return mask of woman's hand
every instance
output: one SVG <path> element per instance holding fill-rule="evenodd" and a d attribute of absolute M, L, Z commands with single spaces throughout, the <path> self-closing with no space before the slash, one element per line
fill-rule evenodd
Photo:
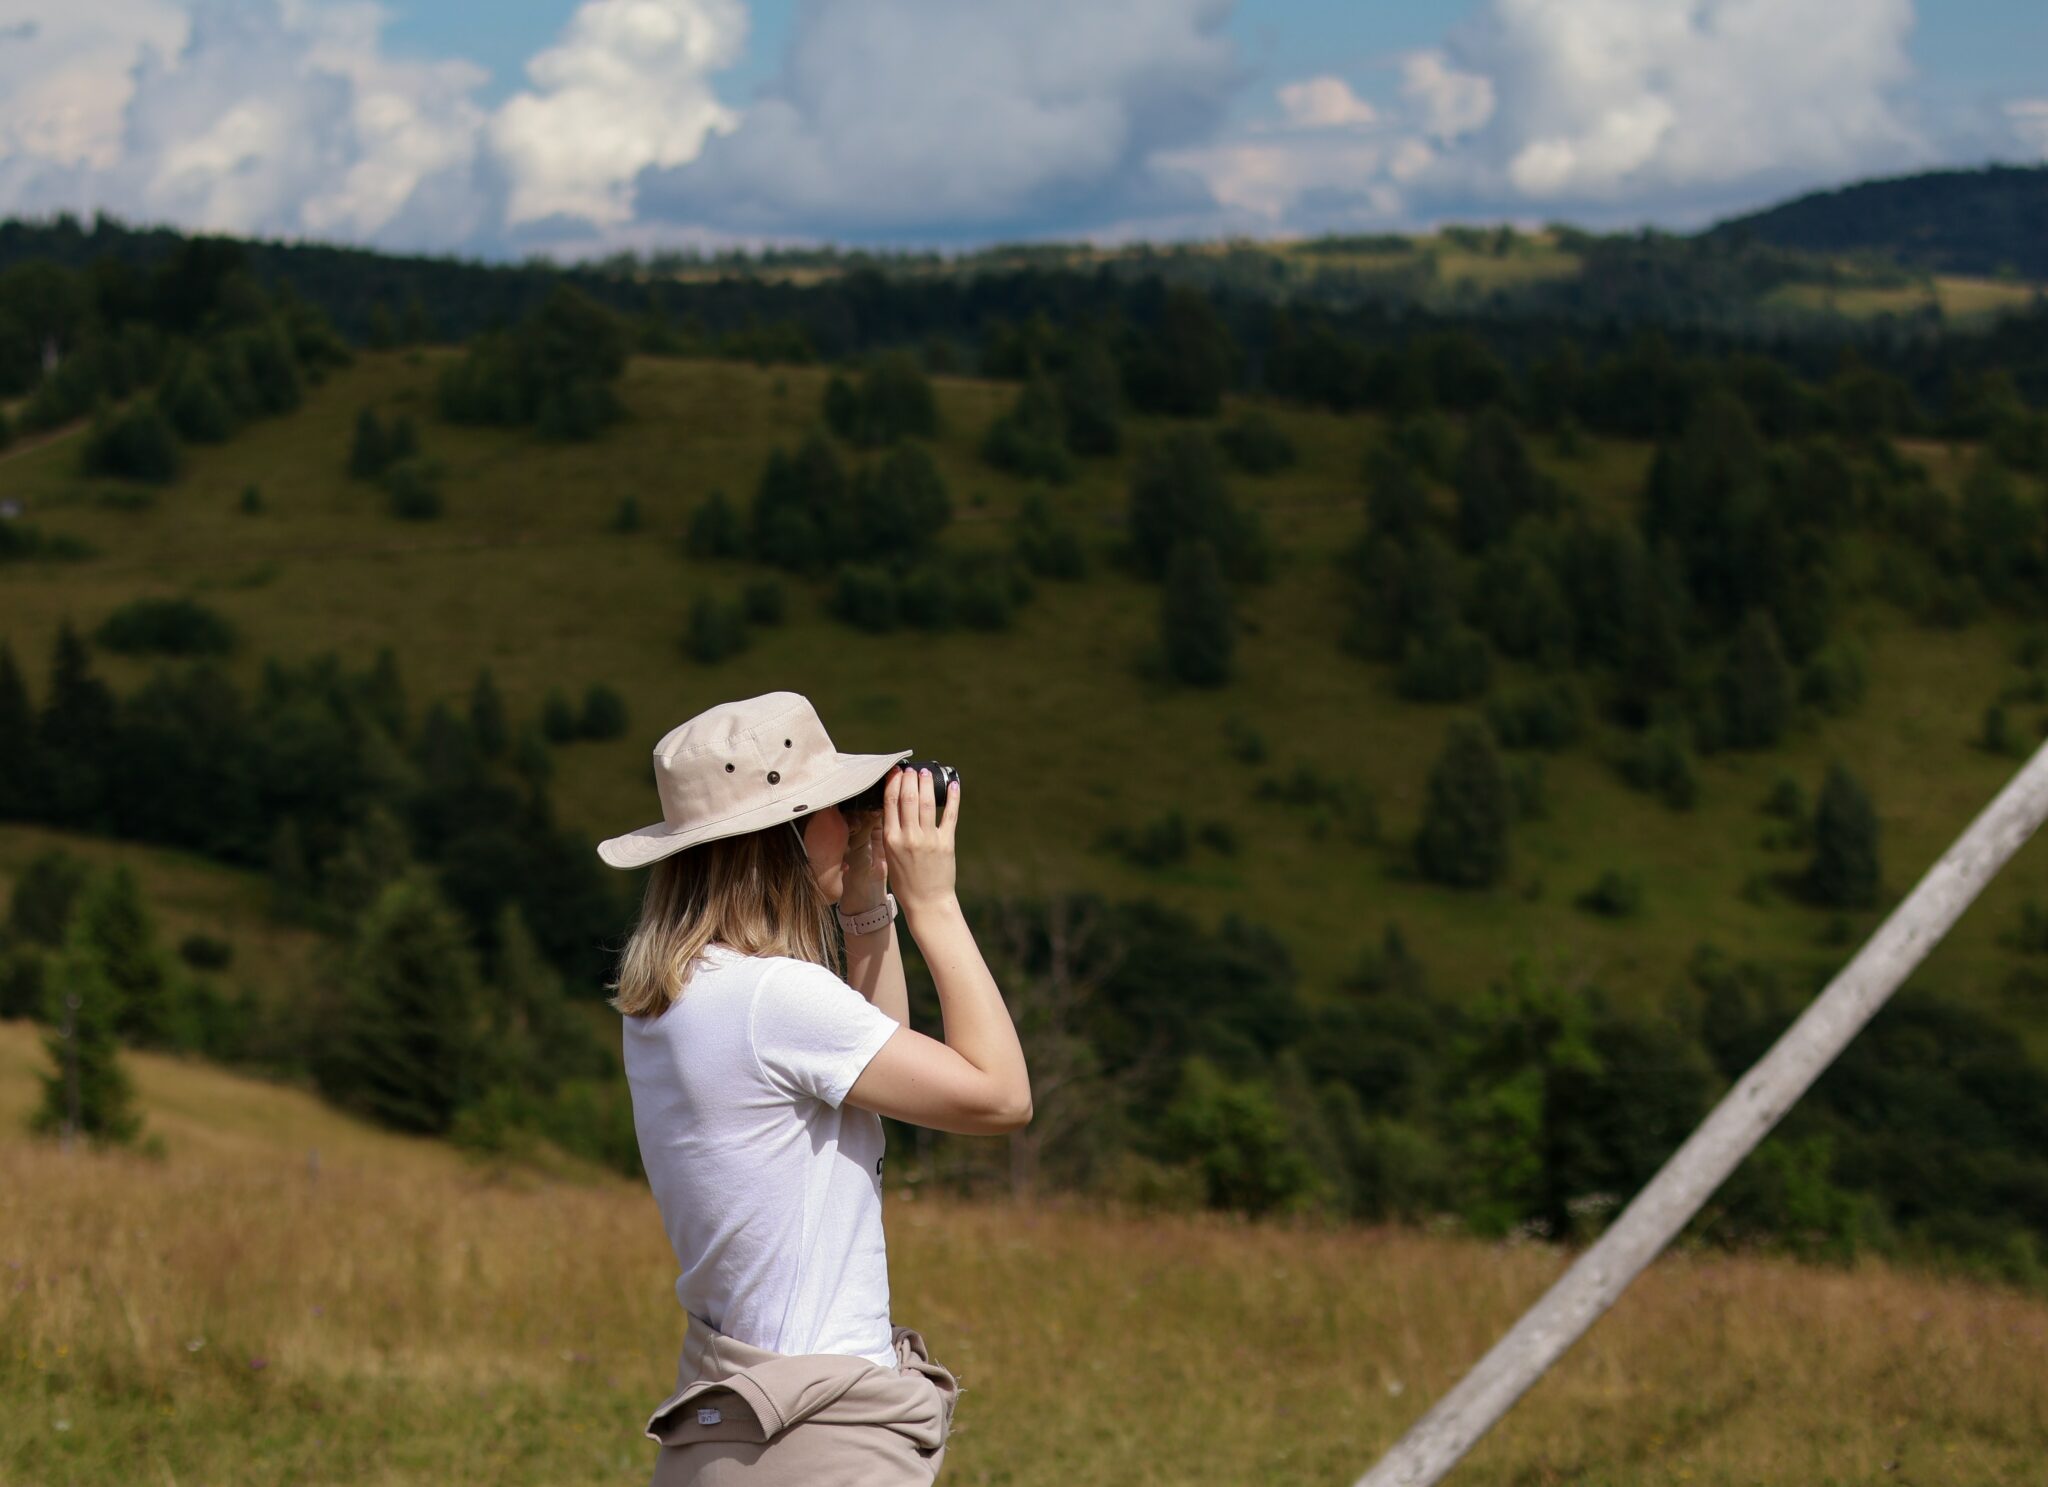
<path fill-rule="evenodd" d="M 850 916 L 881 905 L 887 893 L 887 862 L 883 833 L 878 829 L 881 819 L 880 812 L 847 814 L 849 832 L 843 890 L 839 903 L 840 910 Z"/>
<path fill-rule="evenodd" d="M 955 895 L 955 841 L 961 798 L 957 781 L 949 795 L 943 821 L 934 822 L 937 814 L 934 781 L 929 771 L 913 771 L 899 766 L 888 780 L 882 812 L 883 834 L 898 875 L 897 898 L 907 911 L 920 904 L 943 902 Z"/>

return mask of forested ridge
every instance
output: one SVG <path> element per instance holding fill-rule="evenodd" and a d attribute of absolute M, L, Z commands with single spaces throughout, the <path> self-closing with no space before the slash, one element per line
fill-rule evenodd
<path fill-rule="evenodd" d="M 1745 239 L 1808 252 L 1863 252 L 1888 255 L 1903 264 L 1944 272 L 1989 275 L 2004 274 L 2035 281 L 2048 279 L 2048 165 L 1992 165 L 1973 170 L 1941 170 L 1868 181 L 1814 193 L 1718 224 L 1709 235 L 1729 239 Z"/>
<path fill-rule="evenodd" d="M 1983 650 L 2017 632 L 1971 746 L 2008 760 L 2037 738 L 2048 698 L 2048 439 L 2039 310 L 1971 334 L 1926 321 L 1767 337 L 1739 315 L 1711 327 L 1701 276 L 1759 261 L 1704 248 L 1615 241 L 1606 302 L 1535 298 L 1457 313 L 1383 302 L 1340 309 L 1147 276 L 1037 268 L 926 277 L 862 267 L 811 288 L 757 277 L 668 284 L 94 230 L 0 272 L 0 390 L 21 429 L 85 433 L 24 458 L 31 509 L 0 529 L 0 560 L 56 590 L 135 538 L 96 519 L 114 510 L 165 536 L 180 521 L 315 523 L 414 533 L 460 523 L 517 481 L 504 467 L 578 451 L 585 477 L 627 439 L 673 428 L 670 462 L 722 431 L 635 403 L 635 369 L 697 367 L 731 387 L 741 478 L 714 485 L 693 468 L 597 511 L 549 502 L 627 550 L 684 562 L 689 608 L 659 686 L 723 687 L 781 632 L 829 649 L 1003 633 L 1111 590 L 1151 615 L 1157 643 L 1099 666 L 1113 688 L 1213 702 L 1215 802 L 1109 828 L 1089 849 L 1137 874 L 1258 875 L 1261 850 L 1230 819 L 1241 797 L 1380 872 L 1407 904 L 1565 897 L 1589 927 L 1655 915 L 1657 889 L 1629 859 L 1548 887 L 1523 846 L 1561 808 L 1556 780 L 1599 775 L 1650 832 L 1695 832 L 1703 798 L 1754 823 L 1773 864 L 1723 888 L 1842 955 L 1918 866 L 1887 857 L 1870 769 L 1857 757 L 1779 771 L 1758 800 L 1707 795 L 1714 761 L 1761 759 L 1869 706 L 1869 616 Z M 512 709 L 486 664 L 462 696 L 412 696 L 417 651 L 282 658 L 205 596 L 149 586 L 54 632 L 44 665 L 0 635 L 0 816 L 48 828 L 185 850 L 262 875 L 272 915 L 329 947 L 302 995 L 230 994 L 231 944 L 156 945 L 135 880 L 43 853 L 14 876 L 0 1011 L 50 1020 L 81 986 L 102 1015 L 83 1027 L 109 1138 L 122 1134 L 117 1048 L 125 1040 L 292 1071 L 385 1123 L 499 1149 L 535 1135 L 635 1171 L 630 1110 L 590 1003 L 631 903 L 553 804 L 572 749 L 645 731 L 657 691 L 567 674 L 538 707 Z M 1255 1212 L 1306 1209 L 1568 1235 L 1596 1229 L 1796 1013 L 1813 988 L 1765 958 L 1703 935 L 1648 1004 L 1516 956 L 1485 984 L 1442 995 L 1439 945 L 1377 914 L 1347 972 L 1307 986 L 1280 930 L 1234 908 L 1212 925 L 1137 893 L 972 905 L 1019 993 L 1033 1066 L 1067 1074 L 1038 1134 L 1000 1163 L 954 1141 L 952 1181 L 1040 1181 Z M 2048 1226 L 2048 1073 L 1981 995 L 1925 984 L 1904 994 L 1697 1221 L 1716 1240 L 1955 1258 L 2038 1284 Z M 1237 715 L 1264 594 L 1307 582 L 1266 492 L 1309 463 L 1340 503 L 1307 665 L 1372 691 L 1354 705 L 1428 720 L 1412 822 L 1386 786 L 1279 756 L 1277 722 Z M 320 390 L 344 379 L 364 396 L 323 439 L 295 439 L 268 481 L 220 479 L 268 424 L 335 415 Z M 2042 985 L 2043 911 L 2028 902 L 1997 961 L 2010 1004 Z M 1659 284 L 1691 308 L 1662 322 L 1621 312 Z M 149 678 L 121 694 L 100 675 L 102 656 L 146 661 Z M 906 940 L 919 1016 L 936 1026 L 930 979 Z M 675 497 L 684 524 L 654 533 L 641 503 Z"/>

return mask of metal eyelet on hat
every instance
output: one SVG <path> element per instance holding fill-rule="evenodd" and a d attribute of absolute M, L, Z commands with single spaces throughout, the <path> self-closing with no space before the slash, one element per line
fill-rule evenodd
<path fill-rule="evenodd" d="M 774 784 L 779 783 L 780 775 L 778 771 L 770 771 L 767 775 L 767 779 L 770 784 Z"/>
<path fill-rule="evenodd" d="M 785 748 L 792 747 L 793 745 L 793 741 L 789 739 L 785 739 Z"/>
<path fill-rule="evenodd" d="M 725 768 L 726 772 L 734 772 L 736 767 L 733 763 L 726 763 Z"/>

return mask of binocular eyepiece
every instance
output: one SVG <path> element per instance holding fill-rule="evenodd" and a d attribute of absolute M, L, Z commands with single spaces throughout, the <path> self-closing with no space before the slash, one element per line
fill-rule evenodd
<path fill-rule="evenodd" d="M 909 759 L 899 762 L 896 768 L 914 773 L 921 769 L 930 769 L 935 799 L 935 821 L 943 820 L 950 782 L 958 777 L 958 771 L 953 767 L 934 760 Z M 886 787 L 891 774 L 886 774 L 860 794 L 838 803 L 842 812 L 880 811 L 883 807 Z"/>

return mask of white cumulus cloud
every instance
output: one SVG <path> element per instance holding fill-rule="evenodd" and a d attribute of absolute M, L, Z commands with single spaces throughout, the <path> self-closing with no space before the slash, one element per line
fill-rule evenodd
<path fill-rule="evenodd" d="M 144 45 L 175 49 L 188 29 L 185 9 L 166 0 L 74 0 L 66 5 L 50 3 L 0 8 L 0 153 L 0 211 L 90 207 L 91 203 L 68 191 L 80 171 L 110 166 L 120 159 L 123 113 L 134 86 L 129 72 Z"/>
<path fill-rule="evenodd" d="M 1484 75 L 1460 70 L 1438 49 L 1413 53 L 1404 59 L 1402 94 L 1417 111 L 1417 124 L 1424 133 L 1445 142 L 1480 128 L 1492 117 L 1495 105 L 1494 83 Z"/>
<path fill-rule="evenodd" d="M 1233 45 L 1222 30 L 1233 0 L 810 0 L 804 0 L 780 75 L 728 133 L 710 135 L 695 162 L 641 174 L 642 214 L 745 231 L 792 231 L 843 236 L 968 234 L 1173 209 L 1200 199 L 1199 188 L 1149 164 L 1154 153 L 1210 134 L 1241 79 Z"/>
<path fill-rule="evenodd" d="M 395 57 L 382 44 L 385 8 L 355 0 L 0 0 L 0 214 L 71 208 L 216 230 L 486 252 L 542 245 L 570 254 L 665 241 L 787 238 L 949 243 L 1065 233 L 1099 238 L 1404 226 L 1446 218 L 1556 216 L 1589 222 L 1693 221 L 1795 190 L 1990 153 L 2048 159 L 2048 95 L 1977 104 L 1965 137 L 1952 110 L 1930 121 L 1911 98 L 1913 0 L 1484 0 L 1436 45 L 1398 57 L 1372 90 L 1333 71 L 1278 80 L 1260 120 L 1229 122 L 1252 77 L 1227 29 L 1236 0 L 798 0 L 779 70 L 748 104 L 720 98 L 715 81 L 744 55 L 748 0 L 562 0 L 562 30 L 526 64 L 524 84 L 495 109 L 482 103 L 488 75 L 472 62 Z"/>
<path fill-rule="evenodd" d="M 1913 21 L 1911 0 L 1493 0 L 1476 25 L 1453 42 L 1462 67 L 1490 81 L 1494 103 L 1477 145 L 1478 166 L 1499 171 L 1513 192 L 1534 199 L 1608 200 L 1767 178 L 1837 178 L 1918 155 L 1925 145 L 1900 112 L 1894 93 L 1911 76 L 1905 42 Z"/>
<path fill-rule="evenodd" d="M 1322 129 L 1370 126 L 1378 120 L 1378 113 L 1369 102 L 1358 97 L 1344 80 L 1335 76 L 1323 75 L 1290 83 L 1278 88 L 1276 96 L 1289 122 L 1297 128 Z"/>
<path fill-rule="evenodd" d="M 31 66 L 85 54 L 102 87 L 80 92 L 80 112 L 62 129 L 44 119 L 41 138 L 25 137 L 14 117 L 6 171 L 0 174 L 0 209 L 97 208 L 128 217 L 217 231 L 334 238 L 402 246 L 446 246 L 488 228 L 497 213 L 475 155 L 484 112 L 471 96 L 487 80 L 483 69 L 463 61 L 416 62 L 387 58 L 378 47 L 383 12 L 369 4 L 309 4 L 302 0 L 202 0 L 183 13 L 158 15 L 149 4 L 127 7 L 131 26 L 78 27 L 66 10 L 98 11 L 103 22 L 123 7 L 38 5 L 29 34 L 0 46 L 0 58 L 18 46 Z"/>
<path fill-rule="evenodd" d="M 624 223 L 633 216 L 632 182 L 642 168 L 674 166 L 695 158 L 708 132 L 732 129 L 738 116 L 719 101 L 707 77 L 739 59 L 747 31 L 747 12 L 739 0 L 588 0 L 573 15 L 558 43 L 526 64 L 534 89 L 507 100 L 492 123 L 491 136 L 512 180 L 509 220 L 515 224 L 556 215 L 581 218 L 603 227 Z"/>

